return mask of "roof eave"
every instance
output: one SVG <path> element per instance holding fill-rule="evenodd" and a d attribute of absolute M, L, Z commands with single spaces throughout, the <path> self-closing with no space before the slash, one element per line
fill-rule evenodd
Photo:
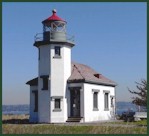
<path fill-rule="evenodd" d="M 39 77 L 35 78 L 26 82 L 27 85 L 34 86 L 38 86 L 38 78 Z"/>
<path fill-rule="evenodd" d="M 87 83 L 101 85 L 107 86 L 111 86 L 114 87 L 118 85 L 115 83 L 110 83 L 102 82 L 98 82 L 87 80 L 82 79 L 78 80 L 69 80 L 66 82 L 71 83 Z"/>

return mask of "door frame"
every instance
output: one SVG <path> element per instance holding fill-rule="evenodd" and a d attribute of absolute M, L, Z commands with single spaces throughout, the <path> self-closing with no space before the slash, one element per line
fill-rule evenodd
<path fill-rule="evenodd" d="M 81 87 L 69 87 L 70 93 L 70 116 L 73 117 L 81 117 L 81 92 L 80 91 Z M 76 116 L 72 113 L 74 112 L 73 109 L 73 97 L 72 97 L 74 93 L 74 91 L 78 91 L 79 93 L 79 114 L 80 115 Z"/>

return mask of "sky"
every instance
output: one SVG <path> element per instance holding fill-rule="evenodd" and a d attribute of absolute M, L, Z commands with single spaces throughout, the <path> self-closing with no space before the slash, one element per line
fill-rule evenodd
<path fill-rule="evenodd" d="M 28 80 L 38 76 L 38 52 L 37 48 L 33 46 L 35 33 L 42 33 L 43 31 L 41 22 L 45 19 L 52 15 L 52 9 L 57 9 L 57 15 L 67 21 L 67 31 L 68 35 L 74 35 L 76 44 L 72 49 L 72 60 L 79 63 L 85 64 L 117 83 L 116 92 L 116 101 L 131 101 L 133 96 L 128 92 L 128 86 L 131 90 L 136 89 L 135 81 L 140 82 L 141 79 L 146 79 L 147 75 L 147 6 L 145 2 L 118 2 L 120 3 L 112 2 L 69 2 L 28 2 L 3 2 L 2 5 L 2 104 L 29 104 L 29 86 L 25 84 Z"/>

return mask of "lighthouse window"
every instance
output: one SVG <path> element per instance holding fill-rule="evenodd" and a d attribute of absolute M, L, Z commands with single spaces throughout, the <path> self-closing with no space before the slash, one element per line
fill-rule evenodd
<path fill-rule="evenodd" d="M 61 55 L 60 51 L 60 47 L 59 46 L 55 46 L 55 57 L 59 57 Z"/>
<path fill-rule="evenodd" d="M 38 91 L 32 91 L 34 94 L 34 112 L 38 112 Z"/>
<path fill-rule="evenodd" d="M 43 78 L 43 90 L 48 90 L 48 78 Z"/>
<path fill-rule="evenodd" d="M 55 109 L 60 109 L 60 99 L 55 99 Z"/>
<path fill-rule="evenodd" d="M 50 76 L 46 75 L 41 76 L 39 77 L 42 78 L 43 82 L 43 86 L 42 90 L 48 90 L 48 77 Z"/>
<path fill-rule="evenodd" d="M 53 102 L 53 111 L 56 112 L 61 112 L 62 111 L 61 107 L 61 103 L 63 96 L 52 96 L 51 99 Z"/>
<path fill-rule="evenodd" d="M 38 60 L 40 60 L 40 48 L 37 50 L 39 51 L 38 56 Z"/>
<path fill-rule="evenodd" d="M 61 99 L 59 98 L 55 98 L 54 103 L 54 107 L 53 111 L 56 112 L 60 112 L 61 110 Z"/>

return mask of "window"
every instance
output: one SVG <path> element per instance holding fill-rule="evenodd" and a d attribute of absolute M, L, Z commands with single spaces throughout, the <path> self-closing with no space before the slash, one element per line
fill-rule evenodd
<path fill-rule="evenodd" d="M 94 91 L 93 98 L 93 102 L 94 108 L 98 108 L 98 104 L 97 101 L 98 101 L 97 98 L 98 100 L 97 94 L 99 93 L 95 92 Z"/>
<path fill-rule="evenodd" d="M 38 48 L 38 60 L 40 60 L 40 48 Z"/>
<path fill-rule="evenodd" d="M 50 76 L 46 75 L 43 75 L 39 77 L 43 79 L 43 86 L 42 90 L 48 90 L 48 77 Z"/>
<path fill-rule="evenodd" d="M 60 109 L 60 99 L 55 99 L 55 109 Z"/>
<path fill-rule="evenodd" d="M 38 91 L 32 91 L 34 94 L 34 112 L 38 112 Z"/>
<path fill-rule="evenodd" d="M 59 46 L 55 46 L 55 57 L 60 57 L 61 53 L 60 51 L 60 47 Z"/>
<path fill-rule="evenodd" d="M 54 101 L 54 107 L 53 111 L 56 112 L 60 112 L 61 110 L 61 99 L 59 98 L 55 98 Z"/>
<path fill-rule="evenodd" d="M 98 110 L 98 92 L 94 92 L 93 95 L 93 110 Z"/>
<path fill-rule="evenodd" d="M 43 78 L 43 89 L 41 90 L 48 90 L 48 78 Z"/>
<path fill-rule="evenodd" d="M 104 95 L 105 99 L 105 110 L 109 110 L 108 97 L 109 93 L 105 93 L 105 97 Z"/>
<path fill-rule="evenodd" d="M 92 89 L 93 95 L 93 111 L 98 111 L 98 94 L 100 90 L 96 89 Z"/>
<path fill-rule="evenodd" d="M 61 106 L 61 102 L 63 98 L 63 96 L 51 96 L 51 100 L 53 101 L 52 104 L 53 102 L 52 106 L 53 104 L 53 110 L 54 112 L 58 112 L 62 111 Z"/>

